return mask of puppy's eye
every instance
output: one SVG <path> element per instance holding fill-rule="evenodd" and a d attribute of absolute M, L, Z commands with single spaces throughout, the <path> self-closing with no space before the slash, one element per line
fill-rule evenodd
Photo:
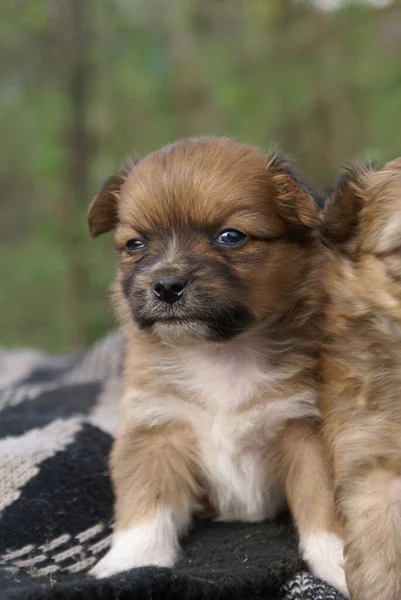
<path fill-rule="evenodd" d="M 129 253 L 131 254 L 143 248 L 144 247 L 144 243 L 142 241 L 138 239 L 132 238 L 127 241 L 125 245 L 125 250 Z"/>
<path fill-rule="evenodd" d="M 217 243 L 222 244 L 229 246 L 238 246 L 242 244 L 247 238 L 246 234 L 243 233 L 237 230 L 231 229 L 233 230 L 225 230 L 220 233 L 217 239 Z"/>

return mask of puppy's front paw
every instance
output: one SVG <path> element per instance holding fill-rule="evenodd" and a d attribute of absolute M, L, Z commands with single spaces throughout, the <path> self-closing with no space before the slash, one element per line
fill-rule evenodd
<path fill-rule="evenodd" d="M 111 550 L 93 567 L 89 573 L 89 575 L 98 579 L 106 578 L 121 572 L 130 570 L 131 569 L 146 566 L 153 566 L 172 567 L 175 561 L 170 561 L 169 557 L 157 556 L 151 557 L 147 560 L 142 556 L 137 557 L 126 555 L 122 556 L 117 552 Z"/>
<path fill-rule="evenodd" d="M 176 559 L 176 554 L 175 550 L 168 552 L 155 548 L 151 551 L 148 547 L 142 550 L 137 547 L 133 548 L 133 544 L 128 544 L 117 541 L 110 550 L 92 569 L 88 574 L 94 577 L 99 578 L 108 577 L 120 572 L 143 566 L 157 566 L 172 567 Z"/>
<path fill-rule="evenodd" d="M 128 570 L 136 566 L 129 558 L 128 552 L 124 555 L 120 554 L 118 548 L 113 548 L 89 571 L 89 575 L 96 578 L 106 578 L 124 570 Z"/>
<path fill-rule="evenodd" d="M 90 571 L 89 575 L 98 578 L 104 578 L 133 568 L 153 565 L 156 566 L 171 567 L 175 564 L 178 552 L 178 544 L 175 529 L 171 527 L 168 519 L 163 519 L 159 514 L 155 519 L 132 528 L 123 532 L 114 533 L 111 549 Z"/>
<path fill-rule="evenodd" d="M 322 532 L 303 539 L 300 546 L 302 556 L 308 565 L 312 574 L 333 586 L 347 598 L 350 598 L 347 586 L 344 569 L 343 546 L 343 542 L 335 533 Z"/>

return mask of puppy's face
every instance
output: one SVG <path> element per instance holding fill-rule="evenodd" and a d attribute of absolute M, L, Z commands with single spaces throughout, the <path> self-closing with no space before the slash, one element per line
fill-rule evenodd
<path fill-rule="evenodd" d="M 276 155 L 266 156 L 256 149 L 224 138 L 200 138 L 175 143 L 149 155 L 123 173 L 109 179 L 92 204 L 89 215 L 91 233 L 95 236 L 113 228 L 120 259 L 115 294 L 118 313 L 123 323 L 133 319 L 139 328 L 147 330 L 164 341 L 176 344 L 198 339 L 224 341 L 284 310 L 292 300 L 303 273 L 314 231 L 319 225 L 319 211 L 308 190 L 298 181 L 287 163 Z"/>

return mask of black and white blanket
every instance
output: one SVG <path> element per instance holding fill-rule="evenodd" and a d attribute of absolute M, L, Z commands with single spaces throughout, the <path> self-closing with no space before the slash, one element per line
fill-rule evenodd
<path fill-rule="evenodd" d="M 285 599 L 341 600 L 341 596 L 328 586 L 309 575 L 298 555 L 296 535 L 287 516 L 272 523 L 250 524 L 227 524 L 199 521 L 184 542 L 181 562 L 176 569 L 140 568 L 99 582 L 86 576 L 87 571 L 106 551 L 110 542 L 113 498 L 108 474 L 107 461 L 116 422 L 116 405 L 121 389 L 120 376 L 123 342 L 119 333 L 112 333 L 84 355 L 60 358 L 33 351 L 0 351 L 0 600 L 76 600 L 175 599 L 208 600 Z"/>

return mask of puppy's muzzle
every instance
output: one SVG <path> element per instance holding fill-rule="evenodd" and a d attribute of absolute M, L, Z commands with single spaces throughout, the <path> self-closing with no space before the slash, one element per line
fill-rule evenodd
<path fill-rule="evenodd" d="M 156 279 L 153 283 L 152 287 L 153 295 L 160 301 L 165 303 L 172 304 L 179 300 L 183 294 L 188 281 L 188 279 L 175 275 L 170 275 L 166 274 Z"/>

